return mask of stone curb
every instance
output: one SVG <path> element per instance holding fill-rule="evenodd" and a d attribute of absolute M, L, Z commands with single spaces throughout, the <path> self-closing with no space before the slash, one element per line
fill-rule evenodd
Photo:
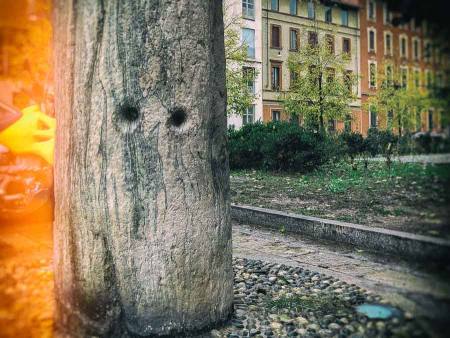
<path fill-rule="evenodd" d="M 353 245 L 386 254 L 401 256 L 410 260 L 432 260 L 446 263 L 450 262 L 450 241 L 438 238 L 414 234 L 398 231 L 343 222 L 318 218 L 263 208 L 232 204 L 231 209 L 232 218 L 237 221 L 243 223 L 257 225 L 277 230 L 282 230 L 291 233 L 301 234 L 314 239 L 328 240 Z"/>

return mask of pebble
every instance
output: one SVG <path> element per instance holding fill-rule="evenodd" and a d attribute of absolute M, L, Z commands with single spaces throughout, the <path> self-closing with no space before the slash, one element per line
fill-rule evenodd
<path fill-rule="evenodd" d="M 232 320 L 222 328 L 210 331 L 210 336 L 215 338 L 224 337 L 236 338 L 241 337 L 255 337 L 259 338 L 276 337 L 354 337 L 381 337 L 396 332 L 402 332 L 403 336 L 414 337 L 419 333 L 424 336 L 423 331 L 417 323 L 411 313 L 405 312 L 403 317 L 393 319 L 387 322 L 368 320 L 355 312 L 355 306 L 372 301 L 383 301 L 380 297 L 362 289 L 316 272 L 288 266 L 240 258 L 233 259 L 235 279 L 234 292 L 234 312 Z M 326 303 L 319 306 L 324 300 L 330 299 L 333 305 L 328 308 Z"/>
<path fill-rule="evenodd" d="M 282 328 L 284 326 L 281 323 L 277 322 L 272 322 L 271 321 L 270 326 L 273 330 L 278 330 Z"/>
<path fill-rule="evenodd" d="M 310 330 L 314 331 L 318 331 L 320 330 L 320 326 L 316 324 L 309 324 L 308 326 L 307 324 L 307 329 Z"/>
<path fill-rule="evenodd" d="M 294 320 L 301 325 L 307 325 L 309 322 L 306 318 L 302 317 L 298 317 Z"/>
<path fill-rule="evenodd" d="M 336 331 L 341 329 L 341 326 L 339 324 L 335 323 L 332 323 L 328 325 L 328 327 L 330 330 L 334 330 Z"/>

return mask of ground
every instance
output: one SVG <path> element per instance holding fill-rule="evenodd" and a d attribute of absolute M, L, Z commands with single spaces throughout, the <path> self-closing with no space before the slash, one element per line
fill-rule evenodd
<path fill-rule="evenodd" d="M 305 292 L 309 307 L 317 305 L 310 302 L 314 293 L 328 281 L 334 285 L 332 289 L 334 293 L 349 289 L 349 294 L 363 294 L 366 300 L 373 294 L 372 301 L 379 301 L 378 293 L 386 301 L 407 311 L 404 316 L 415 319 L 406 324 L 419 323 L 421 328 L 438 337 L 445 337 L 449 331 L 446 317 L 450 310 L 449 270 L 435 270 L 430 263 L 426 268 L 369 253 L 350 247 L 323 242 L 311 241 L 299 236 L 284 235 L 280 233 L 233 223 L 233 254 L 235 258 L 235 269 L 242 269 L 243 259 L 247 260 L 247 268 L 237 275 L 235 295 L 243 294 L 241 301 L 252 298 L 252 292 L 247 296 L 240 291 L 246 273 L 252 280 L 244 280 L 245 284 L 252 283 L 253 275 L 249 268 L 256 262 L 261 261 L 278 277 L 274 287 L 285 280 L 279 274 L 289 271 L 300 271 L 301 283 L 300 291 Z M 3 224 L 0 228 L 0 337 L 51 337 L 53 306 L 52 243 L 51 226 L 50 222 L 40 224 L 16 225 Z M 343 330 L 350 329 L 349 325 L 356 329 L 374 330 L 380 326 L 379 322 L 374 322 L 371 329 L 368 322 L 362 324 L 359 319 L 354 321 L 337 316 L 333 318 Z M 324 325 L 321 317 L 306 314 L 303 319 L 297 317 L 296 325 L 301 326 L 296 330 L 310 334 L 315 325 Z M 285 320 L 284 315 L 273 313 L 268 324 L 274 330 L 278 328 L 284 330 L 289 327 L 291 319 Z M 233 330 L 237 330 L 242 324 L 242 311 L 236 311 L 232 324 Z M 305 325 L 297 321 L 308 321 Z M 242 305 L 237 302 L 237 310 Z M 332 327 L 328 322 L 324 324 Z"/>
<path fill-rule="evenodd" d="M 52 336 L 51 331 L 53 323 L 52 315 L 54 306 L 53 289 L 52 254 L 52 243 L 51 222 L 35 224 L 10 224 L 0 223 L 0 337 L 17 338 L 15 337 L 47 338 Z"/>
<path fill-rule="evenodd" d="M 367 170 L 360 161 L 357 170 L 353 170 L 348 163 L 342 162 L 325 166 L 314 172 L 307 174 L 292 174 L 257 171 L 233 171 L 231 175 L 232 199 L 234 203 L 256 206 L 360 224 L 446 238 L 450 238 L 449 208 L 450 202 L 450 164 L 393 163 L 390 171 L 384 162 L 369 162 Z"/>
<path fill-rule="evenodd" d="M 238 257 L 249 258 L 293 266 L 297 266 L 331 276 L 352 285 L 356 285 L 375 294 L 382 295 L 384 300 L 414 314 L 432 336 L 441 337 L 450 337 L 450 328 L 448 324 L 448 315 L 450 311 L 450 269 L 439 266 L 433 266 L 433 262 L 429 262 L 425 265 L 408 263 L 394 257 L 384 256 L 349 246 L 324 241 L 310 240 L 298 235 L 286 235 L 275 231 L 239 224 L 233 224 L 233 256 Z"/>

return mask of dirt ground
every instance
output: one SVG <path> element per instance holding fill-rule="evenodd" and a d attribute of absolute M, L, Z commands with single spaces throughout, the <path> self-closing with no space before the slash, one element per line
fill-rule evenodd
<path fill-rule="evenodd" d="M 375 168 L 373 172 L 366 174 L 360 170 L 355 173 L 344 169 L 339 172 L 339 168 L 308 175 L 270 173 L 255 171 L 236 171 L 231 174 L 231 193 L 233 203 L 250 205 L 354 223 L 433 236 L 450 239 L 450 180 L 448 179 L 449 165 L 435 165 L 430 169 L 424 169 L 420 164 L 408 164 L 413 168 L 400 169 L 388 177 L 380 164 L 369 164 Z M 404 164 L 396 164 L 401 168 Z"/>

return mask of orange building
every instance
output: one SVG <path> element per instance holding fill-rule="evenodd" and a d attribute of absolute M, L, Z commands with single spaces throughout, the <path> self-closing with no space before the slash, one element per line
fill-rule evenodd
<path fill-rule="evenodd" d="M 363 134 L 367 134 L 368 129 L 372 127 L 386 128 L 387 122 L 378 116 L 375 111 L 367 110 L 367 102 L 370 96 L 375 94 L 380 85 L 383 78 L 391 78 L 398 75 L 398 80 L 402 86 L 412 86 L 424 91 L 434 85 L 443 85 L 443 79 L 442 64 L 444 60 L 430 38 L 426 22 L 417 25 L 414 20 L 398 25 L 393 25 L 393 20 L 401 14 L 389 11 L 386 1 L 376 0 L 360 0 L 360 10 L 359 15 L 360 19 L 361 77 L 361 91 L 362 109 L 359 116 L 360 128 Z M 417 125 L 417 130 L 440 131 L 439 113 L 431 107 L 426 111 L 421 113 L 421 118 Z"/>
<path fill-rule="evenodd" d="M 449 61 L 441 55 L 431 38 L 425 21 L 416 26 L 414 20 L 398 25 L 393 24 L 394 18 L 401 19 L 401 13 L 396 13 L 389 10 L 386 2 L 382 0 L 346 0 L 326 1 L 310 0 L 304 1 L 277 0 L 262 3 L 262 48 L 263 108 L 263 121 L 286 120 L 290 118 L 283 110 L 280 96 L 290 89 L 290 74 L 287 61 L 290 52 L 308 41 L 308 34 L 313 26 L 319 27 L 319 38 L 331 32 L 335 34 L 333 41 L 335 50 L 339 53 L 344 49 L 344 41 L 349 41 L 352 56 L 347 68 L 359 78 L 355 91 L 357 98 L 349 107 L 352 116 L 351 130 L 367 135 L 368 129 L 372 127 L 387 128 L 387 119 L 374 111 L 370 112 L 367 104 L 370 97 L 375 95 L 383 80 L 388 75 L 397 78 L 402 85 L 416 87 L 421 91 L 425 91 L 435 85 L 442 86 L 444 82 L 444 63 Z M 415 131 L 441 131 L 440 113 L 432 107 L 420 113 L 420 120 Z M 333 128 L 340 130 L 344 129 L 344 123 L 336 120 Z"/>

